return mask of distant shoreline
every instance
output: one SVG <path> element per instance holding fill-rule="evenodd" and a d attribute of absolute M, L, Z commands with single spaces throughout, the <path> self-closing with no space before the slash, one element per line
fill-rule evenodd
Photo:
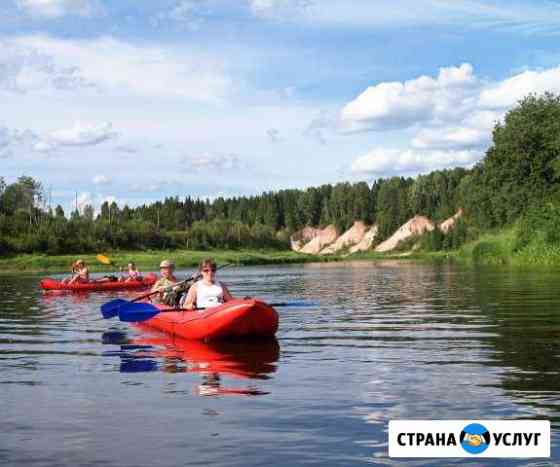
<path fill-rule="evenodd" d="M 167 250 L 107 252 L 101 251 L 99 253 L 106 255 L 116 264 L 125 266 L 130 261 L 134 261 L 141 271 L 154 271 L 158 269 L 159 262 L 164 259 L 170 259 L 174 261 L 177 268 L 195 268 L 203 258 L 212 257 L 220 264 L 229 263 L 244 265 L 291 264 L 315 262 L 338 261 L 345 258 L 338 256 L 319 257 L 314 255 L 301 254 L 292 251 L 262 250 L 248 250 Z M 97 261 L 94 254 L 47 255 L 41 254 L 25 254 L 0 258 L 0 274 L 18 272 L 41 273 L 65 273 L 70 271 L 72 262 L 79 258 L 83 259 L 87 264 L 91 272 L 113 272 L 118 271 L 118 267 L 107 266 Z"/>
<path fill-rule="evenodd" d="M 393 260 L 425 262 L 454 262 L 462 264 L 485 266 L 536 268 L 560 268 L 560 248 L 540 248 L 534 247 L 515 252 L 513 239 L 514 233 L 511 229 L 483 235 L 477 240 L 467 243 L 457 250 L 439 251 L 397 251 L 382 253 L 372 251 L 360 252 L 352 254 L 316 255 L 298 253 L 290 250 L 250 249 L 236 250 L 183 250 L 165 250 L 97 252 L 109 256 L 117 265 L 126 266 L 127 262 L 134 261 L 141 271 L 156 271 L 161 260 L 172 259 L 178 268 L 196 268 L 203 258 L 212 257 L 220 264 L 231 263 L 239 266 L 336 262 L 347 261 L 378 261 Z M 94 253 L 62 255 L 28 254 L 0 258 L 0 274 L 21 273 L 69 273 L 72 262 L 79 258 L 86 261 L 91 272 L 118 272 L 118 268 L 105 265 L 97 261 Z"/>
<path fill-rule="evenodd" d="M 296 264 L 353 261 L 411 260 L 422 261 L 435 261 L 447 258 L 445 254 L 435 253 L 395 252 L 391 254 L 386 253 L 364 252 L 348 255 L 314 255 L 298 253 L 290 250 L 266 250 L 246 249 L 244 250 L 163 250 L 139 251 L 99 252 L 109 257 L 116 264 L 125 266 L 130 261 L 134 261 L 141 271 L 157 271 L 160 260 L 169 259 L 174 261 L 177 268 L 196 268 L 203 258 L 212 257 L 220 264 L 230 263 L 243 266 L 254 265 Z M 114 272 L 119 270 L 96 261 L 95 254 L 52 255 L 36 254 L 26 254 L 0 258 L 0 274 L 19 272 L 36 273 L 69 273 L 71 263 L 79 258 L 85 260 L 91 272 Z"/>

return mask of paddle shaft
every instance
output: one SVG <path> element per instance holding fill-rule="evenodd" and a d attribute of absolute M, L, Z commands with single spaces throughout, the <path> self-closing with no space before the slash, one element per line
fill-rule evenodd
<path fill-rule="evenodd" d="M 140 296 L 130 301 L 130 303 L 133 303 L 149 297 L 158 293 L 162 292 L 164 288 L 163 289 L 159 289 Z M 175 287 L 181 285 L 182 285 L 190 281 L 195 280 L 199 277 L 195 275 L 195 278 L 190 278 L 173 284 L 171 287 Z"/>
<path fill-rule="evenodd" d="M 161 313 L 172 312 L 178 312 L 182 313 L 192 311 L 205 311 L 214 308 L 199 308 L 199 307 L 190 309 L 170 307 L 169 308 L 161 309 L 150 303 L 134 303 L 128 302 L 119 307 L 118 315 L 121 321 L 130 322 L 140 322 L 148 320 Z M 314 306 L 314 303 L 296 302 L 281 302 L 268 304 L 272 307 L 289 306 L 301 307 L 302 306 Z"/>
<path fill-rule="evenodd" d="M 317 306 L 317 303 L 306 303 L 298 302 L 294 303 L 286 302 L 280 302 L 276 303 L 267 303 L 268 306 L 273 307 L 287 307 L 291 306 L 294 307 L 313 306 Z M 198 311 L 207 310 L 208 308 L 195 307 L 193 308 L 171 308 L 167 309 L 159 310 L 160 313 L 165 312 L 177 312 L 194 311 Z"/>
<path fill-rule="evenodd" d="M 195 281 L 201 278 L 202 276 L 200 273 L 195 276 L 184 280 L 174 284 L 170 287 L 176 287 L 174 286 L 182 285 L 191 281 Z M 130 301 L 130 303 L 136 302 L 161 292 L 163 290 L 155 290 L 157 291 L 152 291 L 146 294 L 136 298 Z M 231 263 L 228 263 L 217 268 L 217 270 L 218 270 L 231 266 Z"/>

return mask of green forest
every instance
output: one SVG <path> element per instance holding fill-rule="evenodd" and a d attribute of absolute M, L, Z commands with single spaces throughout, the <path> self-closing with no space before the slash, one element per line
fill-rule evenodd
<path fill-rule="evenodd" d="M 515 226 L 515 248 L 523 248 L 536 238 L 549 245 L 560 244 L 560 95 L 531 95 L 519 102 L 493 130 L 492 143 L 482 160 L 475 167 L 440 170 L 412 178 L 395 177 L 368 182 L 328 184 L 303 190 L 289 189 L 247 197 L 219 198 L 212 201 L 192 198 L 188 195 L 133 207 L 104 203 L 96 216 L 92 205 L 66 214 L 61 206 L 49 207 L 41 181 L 23 175 L 10 185 L 0 176 L 0 254 L 45 253 L 49 255 L 117 250 L 174 249 L 230 249 L 249 248 L 288 249 L 290 235 L 305 226 L 321 227 L 334 223 L 341 233 L 356 220 L 379 225 L 379 243 L 415 214 L 424 215 L 437 222 L 451 216 L 461 207 L 465 213 L 453 231 L 445 236 L 436 229 L 421 240 L 425 250 L 455 249 L 489 231 Z"/>

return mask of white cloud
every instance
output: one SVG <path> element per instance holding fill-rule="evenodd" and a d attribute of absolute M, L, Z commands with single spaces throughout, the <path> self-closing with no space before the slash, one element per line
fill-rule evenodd
<path fill-rule="evenodd" d="M 481 147 L 486 146 L 490 142 L 491 136 L 490 128 L 484 129 L 480 129 L 465 127 L 448 127 L 450 128 L 430 129 L 423 129 L 418 133 L 411 143 L 414 148 L 425 149 L 441 149 L 464 148 Z"/>
<path fill-rule="evenodd" d="M 435 139 L 426 135 L 433 134 L 442 129 L 448 134 L 447 139 L 459 141 L 465 138 L 468 144 L 481 139 L 475 132 L 491 129 L 495 122 L 503 117 L 504 113 L 521 99 L 531 93 L 541 94 L 546 91 L 560 93 L 560 66 L 538 71 L 524 71 L 501 81 L 493 82 L 482 81 L 476 77 L 470 64 L 464 64 L 459 67 L 441 68 L 437 79 L 424 76 L 403 83 L 397 82 L 382 83 L 369 87 L 355 99 L 345 105 L 340 112 L 340 127 L 342 131 L 379 131 L 424 126 L 435 127 L 435 130 L 422 130 L 418 140 Z M 455 127 L 449 128 L 451 123 L 456 123 Z"/>
<path fill-rule="evenodd" d="M 7 153 L 12 154 L 12 149 L 33 146 L 37 140 L 37 136 L 30 130 L 20 130 L 8 128 L 9 127 L 0 126 L 0 150 L 5 150 Z"/>
<path fill-rule="evenodd" d="M 89 123 L 85 123 L 77 121 L 72 127 L 53 131 L 41 137 L 34 136 L 32 146 L 33 150 L 37 152 L 50 153 L 61 147 L 70 147 L 74 146 L 78 147 L 93 146 L 97 145 L 114 138 L 118 137 L 118 133 L 113 131 L 111 122 Z"/>
<path fill-rule="evenodd" d="M 0 86 L 9 89 L 31 91 L 89 88 L 95 92 L 117 97 L 134 96 L 165 98 L 181 98 L 201 102 L 220 102 L 231 89 L 232 82 L 224 70 L 225 66 L 222 59 L 213 58 L 193 48 L 174 49 L 151 45 L 135 45 L 109 37 L 83 40 L 65 40 L 42 35 L 34 35 L 5 40 L 0 44 L 9 51 L 9 59 L 0 58 L 0 64 L 7 60 L 7 72 L 0 66 Z"/>
<path fill-rule="evenodd" d="M 101 174 L 97 175 L 96 175 L 92 178 L 92 182 L 96 185 L 107 185 L 111 184 L 111 179 L 105 175 Z"/>
<path fill-rule="evenodd" d="M 558 24 L 560 20 L 560 9 L 556 2 L 546 0 L 541 2 L 518 0 L 508 2 L 497 0 L 452 0 L 353 0 L 350 7 L 348 0 L 329 0 L 329 2 L 314 2 L 307 6 L 305 15 L 283 15 L 286 19 L 318 25 L 323 28 L 400 28 L 404 26 L 433 26 L 449 25 L 463 28 L 501 30 L 512 31 L 518 34 L 558 34 Z M 254 12 L 267 11 L 276 3 L 297 4 L 297 0 L 249 0 Z"/>
<path fill-rule="evenodd" d="M 322 110 L 317 117 L 313 118 L 304 130 L 303 135 L 307 137 L 315 140 L 324 146 L 327 142 L 326 137 L 327 132 L 334 130 L 336 127 L 336 120 L 328 111 Z"/>
<path fill-rule="evenodd" d="M 446 151 L 440 150 L 431 151 L 413 150 L 411 149 L 401 150 L 381 148 L 375 148 L 366 154 L 355 159 L 351 166 L 351 170 L 354 174 L 374 176 L 386 176 L 427 172 L 432 170 L 458 166 L 470 166 L 482 157 L 481 151 L 470 151 L 466 150 L 456 151 L 450 150 Z"/>
<path fill-rule="evenodd" d="M 541 94 L 546 91 L 560 93 L 560 67 L 536 71 L 525 71 L 498 82 L 483 81 L 475 77 L 471 64 L 464 64 L 459 67 L 441 68 L 436 79 L 424 76 L 402 83 L 381 83 L 368 89 L 344 107 L 340 113 L 340 127 L 343 132 L 351 130 L 374 131 L 380 132 L 388 130 L 409 128 L 413 134 L 406 149 L 398 150 L 376 148 L 367 154 L 355 159 L 350 170 L 354 173 L 384 174 L 389 173 L 415 173 L 459 165 L 467 166 L 477 160 L 491 143 L 492 131 L 496 123 L 502 120 L 505 114 L 521 98 L 531 93 Z"/>
<path fill-rule="evenodd" d="M 489 86 L 480 93 L 480 106 L 486 108 L 498 109 L 512 106 L 524 97 L 531 93 L 537 93 L 541 94 L 547 91 L 558 93 L 560 92 L 560 66 L 550 69 L 538 71 L 525 71 L 501 82 L 493 84 Z"/>
<path fill-rule="evenodd" d="M 344 106 L 340 115 L 340 123 L 342 131 L 358 131 L 406 128 L 415 124 L 426 122 L 435 119 L 447 120 L 460 118 L 469 106 L 476 95 L 479 85 L 478 79 L 473 75 L 473 70 L 470 64 L 465 63 L 458 67 L 441 68 L 436 79 L 427 76 L 423 76 L 403 83 L 397 82 L 382 83 L 368 88 L 355 99 Z"/>
<path fill-rule="evenodd" d="M 294 19 L 294 15 L 299 15 L 306 14 L 308 10 L 316 3 L 312 0 L 248 0 L 249 8 L 254 15 L 259 17 L 270 18 Z"/>
<path fill-rule="evenodd" d="M 54 150 L 55 149 L 55 145 L 51 143 L 44 141 L 38 141 L 33 145 L 33 149 L 38 152 L 48 153 Z"/>
<path fill-rule="evenodd" d="M 206 2 L 202 0 L 195 1 L 191 0 L 180 0 L 172 8 L 158 13 L 151 20 L 151 24 L 154 26 L 166 26 L 171 22 L 185 26 L 192 30 L 198 30 L 204 21 L 198 14 L 200 9 Z"/>
<path fill-rule="evenodd" d="M 187 20 L 191 18 L 193 13 L 196 9 L 197 3 L 192 0 L 182 0 L 175 5 L 167 14 L 167 17 L 174 20 L 179 21 Z M 201 5 L 199 1 L 197 5 Z"/>
<path fill-rule="evenodd" d="M 88 123 L 76 122 L 73 127 L 52 132 L 48 137 L 48 141 L 55 145 L 62 146 L 85 146 L 96 145 L 113 138 L 117 137 L 118 134 L 113 130 L 111 122 L 93 123 Z"/>
<path fill-rule="evenodd" d="M 45 90 L 69 90 L 92 87 L 93 83 L 88 83 L 80 73 L 76 66 L 69 65 L 65 66 L 56 64 L 54 57 L 31 47 L 17 44 L 12 40 L 0 40 L 0 46 L 2 53 L 0 57 L 0 88 L 10 91 L 24 93 Z"/>
<path fill-rule="evenodd" d="M 90 16 L 101 13 L 102 9 L 100 3 L 96 0 L 16 0 L 17 6 L 32 16 L 38 16 L 48 18 L 56 18 L 68 15 Z"/>
<path fill-rule="evenodd" d="M 184 159 L 184 161 L 188 168 L 194 171 L 218 171 L 235 170 L 243 168 L 244 165 L 238 155 L 234 154 L 209 153 L 193 156 L 189 156 Z"/>

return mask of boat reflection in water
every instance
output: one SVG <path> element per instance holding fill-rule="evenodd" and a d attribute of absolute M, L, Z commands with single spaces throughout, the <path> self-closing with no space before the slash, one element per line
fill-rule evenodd
<path fill-rule="evenodd" d="M 224 341 L 207 342 L 182 339 L 155 332 L 150 328 L 140 325 L 135 325 L 145 333 L 142 337 L 128 339 L 125 333 L 117 332 L 107 332 L 103 334 L 103 343 L 120 345 L 121 351 L 104 352 L 104 356 L 119 356 L 121 359 L 120 372 L 131 372 L 162 371 L 170 373 L 199 373 L 202 377 L 202 383 L 195 386 L 194 393 L 201 396 L 234 395 L 244 395 L 251 396 L 269 394 L 254 385 L 254 380 L 266 380 L 275 372 L 280 350 L 277 339 Z M 230 378 L 241 380 L 253 380 L 253 383 L 244 387 L 233 387 L 225 386 L 224 379 Z"/>

